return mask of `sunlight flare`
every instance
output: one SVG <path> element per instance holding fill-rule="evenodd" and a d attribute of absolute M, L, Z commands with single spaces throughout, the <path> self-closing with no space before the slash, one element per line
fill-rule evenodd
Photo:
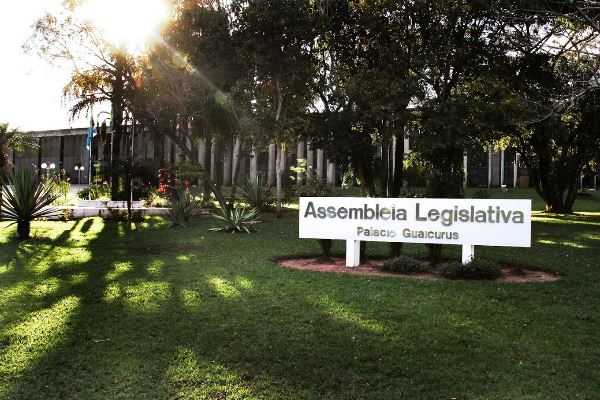
<path fill-rule="evenodd" d="M 84 20 L 92 23 L 109 43 L 133 54 L 139 54 L 143 52 L 149 43 L 155 41 L 169 16 L 170 10 L 167 0 L 85 0 L 79 10 L 79 16 Z"/>

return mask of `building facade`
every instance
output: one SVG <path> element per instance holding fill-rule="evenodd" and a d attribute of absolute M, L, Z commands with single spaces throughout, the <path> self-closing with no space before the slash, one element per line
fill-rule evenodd
<path fill-rule="evenodd" d="M 11 151 L 9 156 L 14 166 L 29 166 L 44 174 L 43 165 L 55 164 L 56 169 L 52 173 L 62 170 L 72 183 L 88 184 L 90 175 L 90 151 L 86 148 L 88 128 L 29 132 L 37 139 L 39 148 L 24 152 Z M 218 149 L 212 144 L 202 140 L 195 144 L 186 139 L 194 154 L 194 161 L 198 161 L 210 171 L 211 179 L 225 186 L 231 186 L 237 164 L 241 162 L 237 178 L 238 184 L 243 184 L 248 177 L 258 175 L 263 176 L 272 185 L 275 181 L 275 144 L 262 148 L 241 149 L 239 140 L 224 144 Z M 528 169 L 524 166 L 517 153 L 512 149 L 494 151 L 490 149 L 466 155 L 464 163 L 466 174 L 465 187 L 527 187 L 531 185 Z M 134 160 L 159 160 L 160 165 L 171 165 L 189 159 L 170 138 L 143 131 L 133 136 L 133 144 L 124 137 L 120 144 L 122 154 L 132 151 Z M 293 146 L 288 146 L 285 171 L 299 159 L 306 159 L 306 174 L 296 174 L 297 183 L 302 184 L 304 179 L 313 174 L 327 181 L 333 187 L 342 183 L 338 169 L 328 158 L 323 150 L 312 148 L 310 142 L 299 141 Z M 92 163 L 103 160 L 108 150 L 103 148 L 101 135 L 97 135 L 93 140 L 92 151 Z M 410 142 L 405 138 L 405 149 L 410 152 Z M 85 169 L 81 174 L 78 170 L 81 166 Z"/>

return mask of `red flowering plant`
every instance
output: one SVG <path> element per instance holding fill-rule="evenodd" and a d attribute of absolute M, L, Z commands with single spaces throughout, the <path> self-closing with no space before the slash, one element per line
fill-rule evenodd
<path fill-rule="evenodd" d="M 189 180 L 184 180 L 178 179 L 176 173 L 175 173 L 167 168 L 161 168 L 158 172 L 159 186 L 157 192 L 162 196 L 170 200 L 178 196 L 180 192 L 187 192 L 190 185 Z"/>

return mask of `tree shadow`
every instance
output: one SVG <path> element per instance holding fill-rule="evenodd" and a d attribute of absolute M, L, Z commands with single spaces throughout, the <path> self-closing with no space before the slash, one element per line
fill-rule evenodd
<path fill-rule="evenodd" d="M 591 328 L 583 320 L 574 325 L 566 308 L 538 303 L 536 296 L 552 297 L 562 292 L 559 286 L 544 289 L 530 284 L 524 292 L 516 287 L 481 286 L 451 282 L 419 282 L 317 274 L 283 269 L 263 260 L 289 250 L 289 244 L 273 242 L 282 226 L 274 222 L 272 231 L 251 239 L 234 236 L 202 237 L 204 231 L 193 231 L 184 238 L 173 237 L 172 230 L 123 231 L 123 225 L 106 223 L 95 237 L 79 247 L 86 252 L 85 262 L 75 257 L 64 263 L 58 253 L 36 283 L 55 277 L 60 286 L 30 308 L 30 314 L 53 309 L 71 299 L 77 299 L 50 345 L 39 350 L 17 374 L 5 376 L 4 398 L 234 398 L 257 397 L 284 398 L 433 398 L 490 396 L 519 398 L 521 389 L 535 390 L 539 385 L 570 387 L 574 392 L 586 393 L 580 386 L 594 387 L 593 373 L 576 383 L 570 381 L 569 367 L 562 358 L 567 352 L 563 337 L 547 337 L 544 331 L 532 331 L 523 327 L 537 312 L 546 315 L 541 321 L 551 324 L 572 323 L 564 332 L 576 345 Z M 3 353 L 18 340 L 8 327 L 0 329 L 9 342 L 0 346 Z M 242 240 L 254 240 L 257 254 L 239 244 Z M 528 364 L 515 372 L 514 360 L 527 360 Z M 575 356 L 590 349 L 584 345 L 570 352 Z M 485 371 L 486 383 L 472 379 Z M 587 360 L 584 367 L 594 369 Z"/>

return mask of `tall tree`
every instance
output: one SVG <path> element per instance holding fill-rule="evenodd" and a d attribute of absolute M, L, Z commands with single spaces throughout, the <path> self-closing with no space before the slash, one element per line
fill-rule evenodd
<path fill-rule="evenodd" d="M 530 171 L 534 186 L 544 201 L 548 212 L 571 213 L 576 197 L 578 182 L 584 168 L 594 158 L 594 149 L 600 145 L 598 130 L 598 109 L 597 105 L 600 85 L 600 62 L 595 52 L 600 32 L 589 28 L 583 16 L 577 21 L 571 16 L 567 19 L 541 8 L 535 20 L 516 20 L 507 35 L 507 40 L 512 49 L 502 70 L 506 83 L 512 91 L 508 100 L 520 104 L 521 112 L 517 114 L 512 128 L 506 131 Z"/>
<path fill-rule="evenodd" d="M 118 190 L 121 143 L 123 139 L 123 116 L 128 112 L 136 87 L 134 80 L 135 64 L 132 57 L 103 38 L 92 24 L 77 17 L 75 11 L 79 5 L 76 0 L 64 2 L 64 9 L 58 13 L 46 15 L 35 22 L 32 38 L 26 45 L 27 50 L 34 50 L 51 62 L 65 62 L 73 66 L 71 78 L 64 89 L 64 97 L 75 102 L 69 111 L 73 118 L 81 113 L 90 113 L 93 107 L 100 104 L 111 104 L 111 125 L 112 129 L 111 142 L 106 144 L 111 148 L 111 198 L 115 199 Z"/>
<path fill-rule="evenodd" d="M 286 149 L 286 145 L 297 136 L 298 117 L 305 114 L 310 100 L 310 82 L 315 70 L 313 54 L 311 50 L 315 37 L 314 22 L 314 2 L 307 0 L 276 1 L 272 0 L 257 0 L 251 1 L 237 0 L 232 3 L 235 24 L 234 37 L 239 47 L 241 56 L 248 61 L 243 80 L 238 83 L 238 91 L 244 93 L 251 103 L 245 106 L 248 114 L 253 116 L 259 122 L 270 141 L 277 145 L 276 172 L 277 216 L 282 217 L 283 178 Z"/>

